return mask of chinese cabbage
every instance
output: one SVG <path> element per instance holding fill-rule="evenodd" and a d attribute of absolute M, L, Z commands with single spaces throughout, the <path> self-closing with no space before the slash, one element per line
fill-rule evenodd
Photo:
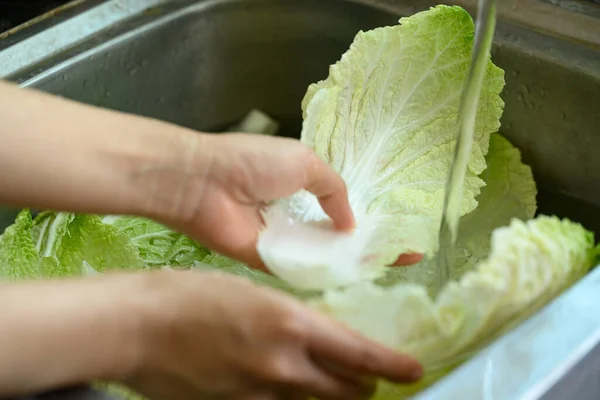
<path fill-rule="evenodd" d="M 435 252 L 446 180 L 458 133 L 457 118 L 461 90 L 466 78 L 475 26 L 468 13 L 460 7 L 439 6 L 400 20 L 400 25 L 380 28 L 358 34 L 350 48 L 330 70 L 329 78 L 310 86 L 302 104 L 304 119 L 301 140 L 340 173 L 347 185 L 351 205 L 357 219 L 357 229 L 351 233 L 334 232 L 314 195 L 303 191 L 270 207 L 265 216 L 266 227 L 260 236 L 257 249 L 266 265 L 273 273 L 297 287 L 309 289 L 326 289 L 380 276 L 400 253 L 417 252 L 431 256 Z M 477 114 L 474 143 L 467 172 L 462 213 L 466 214 L 476 208 L 476 198 L 484 184 L 479 176 L 486 167 L 484 158 L 488 150 L 490 134 L 497 131 L 504 104 L 500 97 L 504 82 L 504 72 L 489 61 Z"/>
<path fill-rule="evenodd" d="M 134 270 L 143 269 L 144 265 L 135 248 L 126 236 L 110 225 L 104 224 L 98 216 L 90 215 L 77 215 L 69 213 L 42 212 L 33 219 L 29 210 L 25 209 L 20 212 L 14 224 L 7 228 L 0 241 L 0 279 L 5 280 L 36 279 L 68 276 L 89 275 L 90 271 L 102 272 L 111 269 L 127 269 Z"/>
<path fill-rule="evenodd" d="M 467 273 L 459 280 L 448 283 L 436 299 L 432 299 L 424 286 L 408 283 L 382 288 L 370 282 L 364 282 L 339 290 L 326 291 L 322 298 L 311 302 L 313 307 L 347 324 L 361 333 L 390 347 L 413 355 L 423 363 L 428 373 L 430 384 L 433 377 L 438 377 L 516 322 L 525 319 L 584 275 L 594 264 L 596 253 L 593 235 L 578 224 L 553 217 L 542 216 L 527 222 L 514 219 L 509 226 L 496 229 L 492 236 L 490 257 L 478 265 L 476 269 Z M 375 395 L 376 399 L 399 399 L 416 388 L 382 385 L 385 394 Z"/>
<path fill-rule="evenodd" d="M 172 230 L 163 225 L 148 219 L 140 217 L 124 216 L 106 216 L 101 219 L 106 224 L 112 226 L 128 237 L 137 250 L 144 264 L 149 267 L 155 268 L 167 265 L 174 267 L 179 266 L 190 266 L 195 262 L 203 259 L 211 253 L 205 248 L 199 245 L 188 237 Z"/>
<path fill-rule="evenodd" d="M 0 279 L 4 280 L 25 279 L 35 279 L 40 277 L 38 252 L 31 234 L 33 223 L 29 210 L 23 210 L 17 216 L 14 224 L 8 227 L 0 237 Z"/>
<path fill-rule="evenodd" d="M 499 134 L 493 134 L 490 138 L 489 152 L 486 156 L 487 168 L 480 176 L 485 183 L 477 200 L 479 204 L 475 210 L 461 218 L 460 223 L 453 266 L 453 279 L 457 279 L 465 272 L 473 269 L 475 265 L 489 254 L 491 236 L 494 229 L 503 226 L 508 225 L 513 218 L 517 218 L 526 221 L 534 217 L 536 210 L 536 201 L 537 189 L 530 166 L 522 164 L 520 152 L 506 139 Z M 390 268 L 386 277 L 378 282 L 387 286 L 395 282 L 402 281 L 417 283 L 429 286 L 433 283 L 435 276 L 434 272 L 437 265 L 434 259 L 429 259 L 409 268 Z"/>

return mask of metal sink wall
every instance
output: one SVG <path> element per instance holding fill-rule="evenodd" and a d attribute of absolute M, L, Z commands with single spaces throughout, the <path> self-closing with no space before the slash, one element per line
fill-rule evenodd
<path fill-rule="evenodd" d="M 426 1 L 360 0 L 277 0 L 153 1 L 157 6 L 117 22 L 109 28 L 65 49 L 57 54 L 44 56 L 7 77 L 27 86 L 88 103 L 161 119 L 200 130 L 218 131 L 236 122 L 252 108 L 262 109 L 282 123 L 283 135 L 298 136 L 301 125 L 300 103 L 308 85 L 326 77 L 329 65 L 338 60 L 358 31 L 396 23 L 399 16 L 411 14 L 434 4 Z M 506 71 L 505 108 L 501 132 L 522 150 L 525 162 L 532 166 L 540 191 L 538 200 L 540 212 L 569 217 L 600 234 L 600 57 L 595 41 L 600 42 L 600 19 L 597 34 L 586 45 L 506 21 L 499 22 L 493 60 Z M 3 208 L 0 212 L 0 231 L 10 222 L 14 213 Z M 20 43 L 6 50 L 15 53 Z M 0 51 L 0 67 L 4 60 Z"/>

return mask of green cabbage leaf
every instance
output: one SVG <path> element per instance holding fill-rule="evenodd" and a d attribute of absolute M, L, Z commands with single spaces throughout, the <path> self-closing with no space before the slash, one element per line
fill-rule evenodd
<path fill-rule="evenodd" d="M 307 289 L 329 289 L 381 276 L 399 254 L 419 252 L 431 256 L 435 253 L 447 178 L 458 134 L 457 116 L 462 88 L 467 75 L 475 26 L 468 13 L 460 7 L 440 6 L 400 20 L 400 24 L 359 33 L 350 48 L 331 69 L 328 78 L 309 87 L 303 102 L 304 121 L 301 139 L 344 177 L 357 223 L 356 231 L 349 233 L 335 232 L 314 195 L 303 191 L 272 206 L 265 214 L 266 228 L 261 234 L 257 248 L 267 267 L 276 275 L 294 286 Z M 462 214 L 466 214 L 476 209 L 478 196 L 485 182 L 479 177 L 486 167 L 485 161 L 491 134 L 498 130 L 504 104 L 500 96 L 504 83 L 504 72 L 489 60 L 475 124 L 475 136 L 466 178 Z"/>

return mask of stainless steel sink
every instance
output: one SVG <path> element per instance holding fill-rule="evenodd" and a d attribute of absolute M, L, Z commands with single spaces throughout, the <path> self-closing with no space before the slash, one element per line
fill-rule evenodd
<path fill-rule="evenodd" d="M 33 26 L 4 38 L 5 50 L 0 52 L 0 75 L 23 85 L 88 103 L 161 119 L 196 129 L 217 132 L 234 123 L 253 108 L 261 109 L 280 121 L 283 135 L 298 136 L 301 124 L 300 102 L 308 85 L 327 76 L 328 66 L 338 60 L 358 31 L 396 23 L 399 16 L 412 14 L 436 3 L 431 1 L 373 0 L 161 0 L 104 2 L 93 9 L 88 5 L 57 25 L 45 19 L 43 29 Z M 584 1 L 584 13 L 547 2 L 530 1 L 522 3 L 503 3 L 493 55 L 494 61 L 506 71 L 506 88 L 503 95 L 506 105 L 501 132 L 522 150 L 525 162 L 531 165 L 540 189 L 539 212 L 569 217 L 600 234 L 600 56 L 600 6 Z M 0 230 L 12 221 L 15 212 L 3 208 L 0 212 Z M 586 289 L 583 283 L 572 289 L 600 292 L 595 280 Z M 473 1 L 451 2 L 473 10 Z M 444 399 L 432 391 L 430 399 Z M 459 398 L 479 399 L 464 393 Z M 449 384 L 458 371 L 442 383 Z M 32 28 L 43 32 L 32 36 Z M 552 311 L 550 305 L 541 314 Z"/>

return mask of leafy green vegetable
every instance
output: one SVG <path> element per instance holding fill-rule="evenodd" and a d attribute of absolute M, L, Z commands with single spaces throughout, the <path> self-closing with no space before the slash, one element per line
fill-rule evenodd
<path fill-rule="evenodd" d="M 136 248 L 125 235 L 112 226 L 102 223 L 100 217 L 92 215 L 77 215 L 66 213 L 43 212 L 32 221 L 30 210 L 22 210 L 18 216 L 14 224 L 6 230 L 0 241 L 0 267 L 2 279 L 9 280 L 85 275 L 110 269 L 128 269 L 137 270 L 145 267 Z"/>
<path fill-rule="evenodd" d="M 534 217 L 536 210 L 536 202 L 537 190 L 531 168 L 522 163 L 520 151 L 513 146 L 499 134 L 493 134 L 490 141 L 490 149 L 486 159 L 488 167 L 480 176 L 486 183 L 477 199 L 479 204 L 476 209 L 462 218 L 460 222 L 458 239 L 460 256 L 455 258 L 455 271 L 460 276 L 465 271 L 472 269 L 476 262 L 486 257 L 489 252 L 492 232 L 495 228 L 508 225 L 512 219 L 516 218 L 526 221 Z"/>
<path fill-rule="evenodd" d="M 114 400 L 150 400 L 125 386 L 121 384 L 112 383 L 108 382 L 97 382 L 93 384 L 94 389 L 95 388 L 103 391 L 109 395 L 115 396 L 117 398 Z"/>
<path fill-rule="evenodd" d="M 126 236 L 113 227 L 103 223 L 100 217 L 92 215 L 76 215 L 68 227 L 67 234 L 63 237 L 61 245 L 57 251 L 56 257 L 59 261 L 59 269 L 52 272 L 51 276 L 73 275 L 81 272 L 85 261 L 97 271 L 101 272 L 110 269 L 130 269 L 135 270 L 143 268 L 144 264 L 135 247 Z"/>
<path fill-rule="evenodd" d="M 33 223 L 30 210 L 23 210 L 18 215 L 14 224 L 6 229 L 0 238 L 0 278 L 4 280 L 25 279 L 34 279 L 40 277 L 38 252 L 31 236 L 31 230 Z"/>
<path fill-rule="evenodd" d="M 432 299 L 424 286 L 407 283 L 387 288 L 382 288 L 370 282 L 365 282 L 340 290 L 326 292 L 323 298 L 312 302 L 312 306 L 344 322 L 364 334 L 388 346 L 415 355 L 432 373 L 448 369 L 488 342 L 505 328 L 508 323 L 526 318 L 585 274 L 593 265 L 596 254 L 593 235 L 578 224 L 552 217 L 543 216 L 528 222 L 513 220 L 509 227 L 499 228 L 493 232 L 490 257 L 478 265 L 477 269 L 467 273 L 458 281 L 447 284 L 436 300 Z M 381 399 L 400 399 L 407 389 L 398 386 L 396 393 L 389 393 Z"/>
<path fill-rule="evenodd" d="M 37 250 L 41 258 L 52 257 L 56 257 L 56 251 L 62 245 L 62 240 L 67 233 L 69 224 L 73 221 L 76 215 L 69 213 L 63 213 L 43 212 L 37 215 L 31 228 L 31 235 Z"/>
<path fill-rule="evenodd" d="M 304 191 L 273 206 L 266 214 L 266 228 L 259 239 L 258 250 L 270 271 L 294 286 L 313 289 L 326 289 L 376 277 L 403 252 L 423 252 L 431 256 L 435 251 L 447 176 L 458 134 L 457 117 L 461 90 L 467 74 L 475 25 L 468 13 L 459 7 L 439 6 L 400 20 L 400 25 L 359 33 L 350 48 L 331 69 L 328 79 L 310 86 L 303 102 L 304 119 L 302 141 L 316 150 L 318 155 L 340 172 L 347 185 L 350 199 L 357 221 L 357 230 L 351 234 L 334 232 L 314 195 Z M 489 61 L 477 115 L 474 142 L 466 179 L 462 214 L 475 210 L 477 197 L 484 183 L 479 176 L 486 167 L 484 157 L 488 150 L 490 134 L 497 131 L 504 104 L 499 95 L 504 85 L 504 72 Z"/>
<path fill-rule="evenodd" d="M 207 250 L 186 236 L 173 231 L 163 225 L 145 218 L 124 216 L 107 216 L 102 219 L 104 223 L 113 226 L 119 231 L 127 235 L 136 248 L 145 265 L 151 267 L 158 267 L 166 265 L 173 266 L 190 266 L 195 262 L 203 259 L 211 253 Z"/>
<path fill-rule="evenodd" d="M 498 134 L 492 134 L 490 142 L 489 151 L 486 156 L 487 168 L 480 176 L 486 184 L 477 198 L 479 205 L 475 210 L 461 218 L 454 262 L 454 279 L 459 278 L 465 272 L 473 269 L 477 263 L 485 258 L 489 253 L 491 236 L 494 229 L 503 226 L 508 225 L 514 217 L 526 221 L 534 217 L 536 210 L 536 198 L 537 190 L 530 167 L 522 164 L 519 150 L 512 146 L 505 138 Z M 435 259 L 429 259 L 409 268 L 390 268 L 385 279 L 380 279 L 379 283 L 387 286 L 399 281 L 418 283 L 430 286 L 435 278 L 434 272 L 437 264 Z"/>

